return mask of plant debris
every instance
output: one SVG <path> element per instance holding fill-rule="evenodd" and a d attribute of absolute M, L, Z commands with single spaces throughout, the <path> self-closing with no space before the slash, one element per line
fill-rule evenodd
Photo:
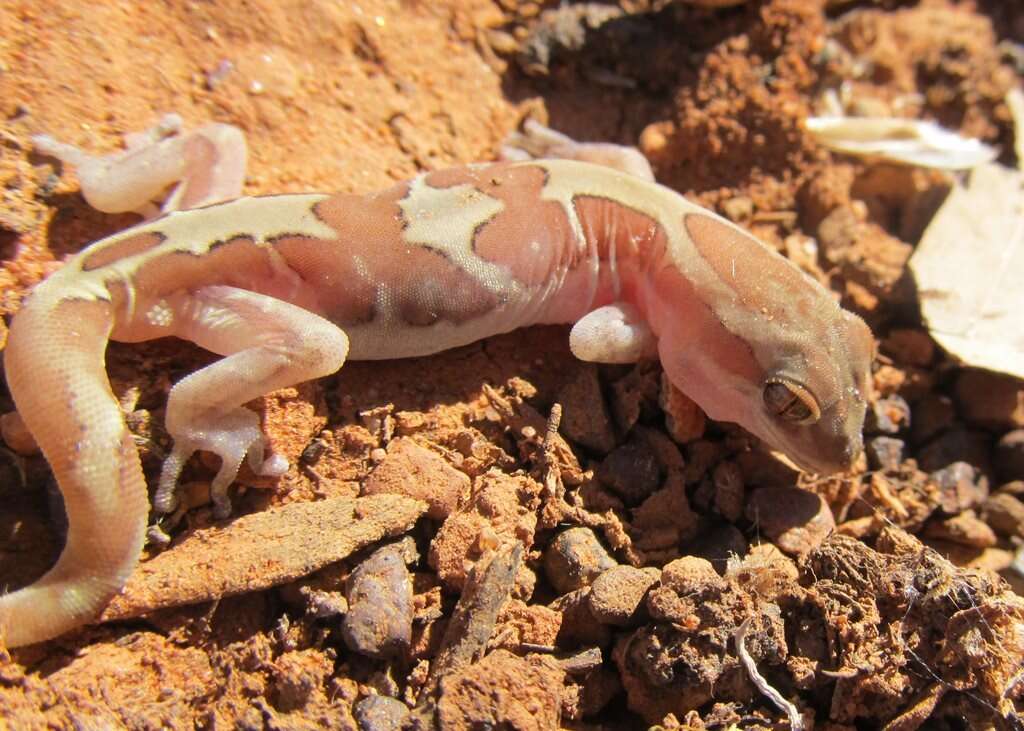
<path fill-rule="evenodd" d="M 838 116 L 834 117 L 809 117 L 804 124 L 815 140 L 833 150 L 857 156 L 878 158 L 899 163 L 950 170 L 970 169 L 993 160 L 999 155 L 997 150 L 974 139 L 967 138 L 927 121 L 897 118 L 872 118 Z"/>

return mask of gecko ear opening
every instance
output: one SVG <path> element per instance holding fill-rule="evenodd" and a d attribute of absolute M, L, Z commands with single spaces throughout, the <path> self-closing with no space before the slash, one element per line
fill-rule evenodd
<path fill-rule="evenodd" d="M 803 425 L 815 424 L 821 417 L 821 411 L 816 399 L 807 389 L 797 383 L 780 379 L 773 379 L 766 382 L 763 391 L 763 398 L 765 405 L 771 414 L 784 420 Z"/>

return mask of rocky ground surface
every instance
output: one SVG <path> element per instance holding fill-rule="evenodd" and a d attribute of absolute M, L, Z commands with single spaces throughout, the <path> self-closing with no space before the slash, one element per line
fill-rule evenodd
<path fill-rule="evenodd" d="M 0 655 L 0 727 L 37 728 L 518 729 L 741 728 L 898 729 L 1018 728 L 1024 657 L 1024 578 L 1015 557 L 1024 536 L 1024 386 L 1019 380 L 954 364 L 922 327 L 906 263 L 956 176 L 829 153 L 801 125 L 835 93 L 850 114 L 925 118 L 995 146 L 1012 166 L 1014 130 L 1004 97 L 1024 75 L 1024 9 L 1015 3 L 767 1 L 717 8 L 664 0 L 568 4 L 486 0 L 198 3 L 13 2 L 0 5 L 0 313 L 12 315 L 31 286 L 88 243 L 139 220 L 95 212 L 81 199 L 74 172 L 31 150 L 30 135 L 41 132 L 102 152 L 171 111 L 193 124 L 216 119 L 243 127 L 252 153 L 246 193 L 376 189 L 421 170 L 494 158 L 502 140 L 529 116 L 577 138 L 639 145 L 660 180 L 749 229 L 828 286 L 873 327 L 879 346 L 863 461 L 847 474 L 822 478 L 797 473 L 736 427 L 712 422 L 666 383 L 657 364 L 599 367 L 572 359 L 564 327 L 532 328 L 419 360 L 347 364 L 338 375 L 271 394 L 256 404 L 273 444 L 294 466 L 277 482 L 241 474 L 231 521 L 214 521 L 207 495 L 216 460 L 195 460 L 185 472 L 189 502 L 166 547 L 153 547 L 104 622 L 41 645 Z M 17 588 L 41 574 L 61 549 L 60 509 L 46 463 L 10 432 L 0 455 L 0 585 Z M 153 479 L 169 443 L 161 424 L 169 386 L 213 357 L 180 341 L 110 346 L 108 368 Z M 14 408 L 0 389 L 0 413 Z"/>

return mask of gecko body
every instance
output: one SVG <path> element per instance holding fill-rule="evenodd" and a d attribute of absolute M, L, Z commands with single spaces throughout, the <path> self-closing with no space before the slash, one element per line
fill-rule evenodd
<path fill-rule="evenodd" d="M 575 354 L 590 361 L 627 362 L 656 354 L 673 384 L 694 399 L 712 418 L 737 422 L 810 470 L 830 472 L 848 467 L 859 452 L 873 342 L 869 329 L 796 267 L 737 227 L 663 186 L 604 166 L 569 160 L 531 160 L 470 166 L 429 173 L 372 195 L 288 195 L 247 198 L 175 212 L 104 239 L 79 253 L 34 290 L 13 322 L 4 358 L 8 382 L 20 414 L 50 462 L 64 496 L 69 524 L 67 543 L 56 565 L 34 584 L 0 597 L 0 628 L 9 647 L 45 640 L 92 619 L 126 581 L 142 550 L 149 505 L 139 457 L 105 373 L 104 352 L 109 339 L 131 342 L 176 335 L 225 357 L 175 384 L 168 399 L 166 426 L 175 443 L 161 476 L 154 504 L 160 513 L 170 510 L 181 466 L 195 450 L 211 450 L 223 459 L 212 490 L 218 516 L 228 512 L 226 492 L 246 456 L 262 474 L 280 474 L 287 465 L 265 455 L 258 417 L 241 405 L 272 390 L 335 372 L 347 358 L 376 359 L 424 355 L 539 323 L 574 323 L 569 339 Z"/>

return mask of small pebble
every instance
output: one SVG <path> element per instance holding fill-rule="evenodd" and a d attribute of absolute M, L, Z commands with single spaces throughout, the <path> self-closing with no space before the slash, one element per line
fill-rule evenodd
<path fill-rule="evenodd" d="M 1006 492 L 1001 492 L 993 495 L 985 502 L 983 510 L 984 519 L 999 534 L 1010 537 L 1024 537 L 1024 504 L 1015 496 Z"/>
<path fill-rule="evenodd" d="M 347 581 L 345 594 L 350 608 L 342 623 L 342 634 L 346 644 L 353 651 L 374 658 L 386 658 L 401 654 L 408 648 L 411 640 L 414 611 L 412 579 L 405 562 L 405 550 L 402 544 L 392 544 L 379 549 L 357 567 Z"/>
<path fill-rule="evenodd" d="M 866 444 L 865 449 L 871 469 L 892 470 L 897 469 L 903 460 L 905 443 L 901 440 L 893 437 L 883 436 L 878 436 L 869 439 Z"/>
<path fill-rule="evenodd" d="M 353 714 L 359 726 L 360 731 L 397 731 L 401 729 L 409 714 L 409 709 L 404 703 L 392 697 L 377 695 L 371 695 L 360 700 L 353 706 Z"/>
<path fill-rule="evenodd" d="M 596 471 L 597 479 L 622 498 L 627 505 L 636 506 L 660 487 L 662 477 L 657 456 L 648 445 L 640 441 L 632 441 L 615 449 L 601 462 Z"/>
<path fill-rule="evenodd" d="M 878 400 L 870 404 L 866 415 L 865 432 L 869 434 L 896 434 L 910 426 L 911 422 L 911 412 L 909 404 L 900 395 L 892 395 Z"/>
<path fill-rule="evenodd" d="M 997 477 L 1003 481 L 1007 481 L 1024 479 L 1024 429 L 1017 429 L 1004 434 L 999 440 L 995 448 L 993 456 L 993 464 Z"/>
<path fill-rule="evenodd" d="M 731 557 L 746 555 L 750 547 L 746 537 L 734 524 L 721 521 L 715 521 L 705 527 L 696 538 L 684 546 L 683 552 L 692 556 L 709 562 L 719 574 L 724 574 L 728 566 L 728 562 Z"/>
<path fill-rule="evenodd" d="M 955 409 L 951 400 L 946 396 L 934 394 L 928 394 L 915 403 L 913 410 L 913 417 L 911 429 L 911 437 L 914 444 L 922 444 L 942 431 L 951 427 L 955 419 Z"/>
<path fill-rule="evenodd" d="M 973 510 L 968 510 L 954 516 L 941 520 L 929 522 L 925 528 L 924 535 L 933 538 L 949 541 L 961 545 L 973 548 L 988 548 L 996 545 L 997 538 L 992 528 L 977 517 Z"/>
<path fill-rule="evenodd" d="M 698 482 L 711 470 L 712 466 L 722 459 L 726 453 L 726 449 L 722 442 L 702 439 L 686 444 L 684 449 L 685 465 L 684 474 L 686 483 L 690 485 Z"/>
<path fill-rule="evenodd" d="M 966 462 L 984 469 L 989 465 L 990 451 L 990 437 L 982 432 L 968 430 L 962 427 L 955 427 L 939 436 L 918 451 L 917 458 L 920 468 L 928 472 L 934 471 L 958 461 Z"/>
<path fill-rule="evenodd" d="M 646 593 L 660 579 L 660 571 L 653 568 L 641 569 L 623 565 L 613 567 L 605 571 L 594 580 L 588 599 L 589 608 L 595 619 L 601 623 L 617 626 L 629 626 L 637 623 Z"/>
<path fill-rule="evenodd" d="M 554 538 L 544 553 L 544 563 L 545 573 L 549 581 L 561 595 L 589 585 L 603 572 L 617 565 L 591 529 L 582 527 L 575 527 L 564 531 Z"/>
<path fill-rule="evenodd" d="M 970 425 L 991 429 L 1012 429 L 1024 427 L 1024 382 L 1011 376 L 979 370 L 964 370 L 957 379 L 954 388 L 956 402 L 962 416 Z"/>
<path fill-rule="evenodd" d="M 702 437 L 704 433 L 706 424 L 706 417 L 702 409 L 691 399 L 674 386 L 663 372 L 662 376 L 659 403 L 665 414 L 666 429 L 671 437 L 680 444 L 686 444 Z"/>
<path fill-rule="evenodd" d="M 940 489 L 940 506 L 947 515 L 954 515 L 982 504 L 987 498 L 989 494 L 988 480 L 973 466 L 965 462 L 955 462 L 931 473 L 930 477 Z"/>
<path fill-rule="evenodd" d="M 835 528 L 835 520 L 829 507 L 819 495 L 796 488 L 763 488 L 753 492 L 748 500 L 746 511 L 748 519 L 757 524 L 760 531 L 771 540 L 784 552 L 790 555 L 801 556 L 816 548 Z"/>

